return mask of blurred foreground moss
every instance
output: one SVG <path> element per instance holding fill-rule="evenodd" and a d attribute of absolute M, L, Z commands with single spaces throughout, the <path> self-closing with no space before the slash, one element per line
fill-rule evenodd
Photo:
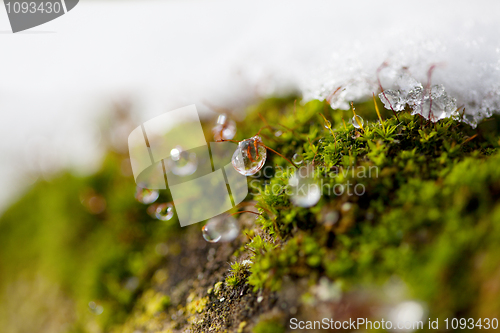
<path fill-rule="evenodd" d="M 0 281 L 2 301 L 0 323 L 13 332 L 36 331 L 65 332 L 97 332 L 102 331 L 129 332 L 184 331 L 191 328 L 194 332 L 220 331 L 265 332 L 283 330 L 291 317 L 319 320 L 325 316 L 343 319 L 360 316 L 376 316 L 370 309 L 386 307 L 388 296 L 375 290 L 405 285 L 404 299 L 414 299 L 427 304 L 429 317 L 493 318 L 500 316 L 500 154 L 498 150 L 500 135 L 500 119 L 491 117 L 475 130 L 453 119 L 431 124 L 407 113 L 398 113 L 399 120 L 384 110 L 384 125 L 380 125 L 372 102 L 356 104 L 356 112 L 366 120 L 362 130 L 350 125 L 351 112 L 330 109 L 326 103 L 313 101 L 303 105 L 292 98 L 272 98 L 248 109 L 246 121 L 238 124 L 238 141 L 253 136 L 265 125 L 261 133 L 265 144 L 290 158 L 296 153 L 315 166 L 315 178 L 324 192 L 319 203 L 311 208 L 294 207 L 286 193 L 289 177 L 295 172 L 284 159 L 271 153 L 265 166 L 272 166 L 273 172 L 249 178 L 253 195 L 247 197 L 262 215 L 257 219 L 241 215 L 242 235 L 232 244 L 206 245 L 197 225 L 181 229 L 176 219 L 166 222 L 149 218 L 146 207 L 134 200 L 135 184 L 122 170 L 126 154 L 108 153 L 99 172 L 84 178 L 62 173 L 49 182 L 39 182 L 0 217 Z M 362 194 L 352 195 L 356 185 L 364 190 Z M 331 130 L 325 127 L 321 113 L 331 124 Z M 159 201 L 169 201 L 168 193 L 162 193 Z"/>
<path fill-rule="evenodd" d="M 29 298 L 22 301 L 18 309 L 11 307 L 17 303 L 17 298 L 27 297 L 19 290 L 14 290 L 15 283 L 22 280 L 24 289 L 31 294 L 37 294 L 37 280 L 42 279 L 57 286 L 62 292 L 59 299 L 51 300 L 47 307 L 57 309 L 63 303 L 70 307 L 71 316 L 67 325 L 76 331 L 88 330 L 87 324 L 95 320 L 99 326 L 106 327 L 111 323 L 122 321 L 149 280 L 161 257 L 155 250 L 155 246 L 165 241 L 180 230 L 178 223 L 166 224 L 151 218 L 146 214 L 146 207 L 134 199 L 135 185 L 130 177 L 126 177 L 119 171 L 124 157 L 111 152 L 106 158 L 100 171 L 90 177 L 80 178 L 67 174 L 61 174 L 48 182 L 40 181 L 22 198 L 4 213 L 0 221 L 0 260 L 2 295 L 5 299 L 3 312 L 20 318 L 1 318 L 16 322 L 20 327 L 12 331 L 33 329 L 50 319 L 50 314 L 31 317 L 30 321 L 24 321 L 22 317 L 32 312 L 37 313 L 39 303 L 51 298 L 51 294 L 43 294 L 30 305 Z M 77 320 L 76 327 L 70 319 Z"/>

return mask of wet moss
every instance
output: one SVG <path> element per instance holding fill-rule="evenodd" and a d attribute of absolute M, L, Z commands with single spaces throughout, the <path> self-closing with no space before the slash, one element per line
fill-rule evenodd
<path fill-rule="evenodd" d="M 382 287 L 397 291 L 402 284 L 406 290 L 401 299 L 416 299 L 428 305 L 429 317 L 491 317 L 500 315 L 500 289 L 497 282 L 500 270 L 500 151 L 500 119 L 494 116 L 474 130 L 455 119 L 442 120 L 434 125 L 404 111 L 396 117 L 381 108 L 381 123 L 372 101 L 355 105 L 357 114 L 366 119 L 362 130 L 351 125 L 352 111 L 331 110 L 325 102 L 315 101 L 303 104 L 290 97 L 267 99 L 249 109 L 245 120 L 238 124 L 238 141 L 260 133 L 265 144 L 290 159 L 297 153 L 315 169 L 314 178 L 320 185 L 323 193 L 318 203 L 310 208 L 294 207 L 287 193 L 289 179 L 296 170 L 285 159 L 270 152 L 265 171 L 249 179 L 252 193 L 246 205 L 262 214 L 256 219 L 239 215 L 243 228 L 241 236 L 231 244 L 209 244 L 204 241 L 197 225 L 181 229 L 175 219 L 166 223 L 149 218 L 146 207 L 133 200 L 134 182 L 119 171 L 127 153 L 110 152 L 96 175 L 81 178 L 66 174 L 55 177 L 51 182 L 40 182 L 0 217 L 0 269 L 11 274 L 0 276 L 0 283 L 5 290 L 21 277 L 32 287 L 38 274 L 61 289 L 58 300 L 66 300 L 78 315 L 71 319 L 70 331 L 158 332 L 207 331 L 276 332 L 285 331 L 290 317 L 313 319 L 334 314 L 340 318 L 375 316 L 370 309 L 387 306 L 387 295 L 378 291 Z M 79 200 L 90 190 L 106 200 L 106 211 L 94 215 Z M 9 299 L 20 297 L 20 292 L 2 294 L 5 305 L 13 304 Z M 100 314 L 88 306 L 91 301 L 105 309 Z M 171 200 L 167 191 L 161 194 L 161 201 Z"/>

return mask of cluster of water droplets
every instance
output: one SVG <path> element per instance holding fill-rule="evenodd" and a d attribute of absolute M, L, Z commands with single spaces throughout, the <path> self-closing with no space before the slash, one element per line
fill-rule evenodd
<path fill-rule="evenodd" d="M 92 301 L 88 303 L 88 307 L 91 312 L 97 315 L 101 315 L 103 313 L 104 309 L 102 305 L 95 304 L 97 303 L 93 301 Z"/>
<path fill-rule="evenodd" d="M 232 164 L 235 169 L 241 174 L 245 176 L 249 176 L 255 174 L 262 168 L 265 163 L 267 156 L 267 150 L 260 137 L 257 135 L 253 137 L 240 142 L 239 141 L 238 147 L 234 153 L 232 157 Z"/>
<path fill-rule="evenodd" d="M 167 221 L 172 219 L 174 215 L 174 207 L 172 203 L 154 203 L 159 197 L 159 191 L 140 187 L 141 186 L 137 186 L 135 196 L 136 200 L 142 204 L 149 205 L 147 209 L 147 213 L 153 218 L 163 221 Z"/>
<path fill-rule="evenodd" d="M 314 168 L 312 165 L 308 164 L 297 169 L 295 173 L 290 177 L 288 183 L 291 190 L 290 195 L 290 199 L 293 204 L 300 207 L 311 207 L 317 204 L 321 196 L 320 187 L 314 177 Z"/>
<path fill-rule="evenodd" d="M 459 116 L 458 115 L 456 99 L 448 95 L 443 85 L 433 85 L 426 89 L 422 84 L 415 79 L 407 72 L 403 72 L 395 82 L 399 89 L 388 89 L 379 94 L 379 96 L 385 107 L 390 110 L 399 111 L 404 110 L 407 104 L 412 110 L 412 115 L 418 114 L 428 120 L 435 122 L 441 119 Z"/>
<path fill-rule="evenodd" d="M 216 125 L 212 128 L 212 132 L 214 136 L 215 141 L 229 140 L 235 137 L 236 131 L 236 124 L 233 120 L 229 119 L 226 114 L 220 114 L 217 120 Z"/>
<path fill-rule="evenodd" d="M 156 206 L 154 217 L 159 220 L 163 221 L 167 221 L 171 219 L 174 215 L 174 208 L 172 204 L 170 203 L 161 203 Z"/>
<path fill-rule="evenodd" d="M 212 243 L 221 242 L 229 242 L 234 240 L 238 236 L 240 228 L 237 220 L 233 216 L 226 214 L 222 214 L 208 220 L 208 222 L 203 226 L 202 231 L 203 236 L 205 240 Z"/>

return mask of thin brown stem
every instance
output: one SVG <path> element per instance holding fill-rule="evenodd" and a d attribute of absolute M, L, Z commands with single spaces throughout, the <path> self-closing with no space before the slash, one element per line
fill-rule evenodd
<path fill-rule="evenodd" d="M 477 132 L 476 134 L 471 137 L 470 137 L 463 142 L 462 141 L 462 145 L 472 140 L 478 136 Z"/>
<path fill-rule="evenodd" d="M 334 96 L 342 87 L 342 86 L 337 87 L 339 88 L 335 88 L 337 89 L 333 91 L 325 100 L 330 104 L 331 104 L 331 100 Z"/>
<path fill-rule="evenodd" d="M 302 135 L 301 133 L 297 133 L 293 130 L 295 129 L 292 129 L 286 126 L 281 124 L 282 123 L 278 123 L 278 125 L 284 128 L 288 131 L 292 132 L 294 135 L 299 136 L 297 135 Z"/>
<path fill-rule="evenodd" d="M 381 84 L 381 82 L 379 76 L 380 71 L 384 68 L 388 66 L 388 64 L 389 63 L 385 62 L 376 70 L 377 81 L 382 94 L 389 104 L 390 107 L 393 113 L 398 121 L 399 123 L 399 119 L 391 103 L 387 97 L 385 93 L 384 89 Z"/>
<path fill-rule="evenodd" d="M 268 125 L 269 127 L 269 124 L 265 118 L 260 114 L 262 113 L 258 113 L 258 115 L 267 127 Z"/>
<path fill-rule="evenodd" d="M 242 141 L 238 141 L 229 139 L 223 139 L 222 137 L 222 139 L 215 141 L 218 142 L 230 142 L 239 143 Z"/>
<path fill-rule="evenodd" d="M 293 162 L 283 155 L 271 148 L 265 145 L 263 146 L 276 154 L 280 156 L 286 160 L 296 168 L 298 169 L 298 166 L 293 163 Z"/>
<path fill-rule="evenodd" d="M 432 109 L 432 105 L 431 86 L 431 80 L 432 74 L 437 65 L 435 64 L 433 64 L 429 69 L 427 74 L 428 78 L 427 87 L 426 86 L 429 96 L 429 103 L 430 101 L 429 108 L 429 120 L 433 119 Z M 422 98 L 422 113 L 423 111 L 423 106 L 424 96 L 425 96 L 423 93 Z"/>
<path fill-rule="evenodd" d="M 252 211 L 246 210 L 242 210 L 244 211 L 240 211 L 230 214 L 230 216 L 232 216 L 243 213 L 250 213 L 261 216 L 263 214 L 261 213 L 260 213 Z"/>

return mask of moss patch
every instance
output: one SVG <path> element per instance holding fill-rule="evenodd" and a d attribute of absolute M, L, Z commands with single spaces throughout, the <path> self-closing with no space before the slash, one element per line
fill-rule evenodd
<path fill-rule="evenodd" d="M 271 98 L 249 108 L 246 120 L 238 125 L 237 139 L 242 140 L 260 133 L 266 145 L 291 159 L 294 154 L 303 155 L 304 163 L 314 165 L 314 178 L 323 191 L 320 201 L 311 208 L 295 207 L 287 194 L 288 180 L 296 171 L 285 159 L 269 152 L 266 171 L 249 178 L 250 190 L 247 206 L 257 208 L 261 216 L 237 215 L 243 227 L 242 235 L 231 244 L 208 244 L 202 238 L 199 224 L 181 229 L 176 219 L 165 223 L 148 217 L 147 207 L 134 201 L 134 180 L 123 175 L 120 168 L 127 154 L 109 153 L 99 172 L 84 179 L 63 173 L 49 182 L 40 182 L 0 217 L 0 270 L 5 273 L 0 278 L 2 305 L 9 307 L 25 288 L 11 288 L 22 280 L 30 288 L 36 288 L 37 275 L 56 290 L 57 299 L 73 309 L 77 316 L 62 314 L 71 330 L 77 332 L 92 331 L 141 332 L 222 331 L 260 332 L 287 330 L 289 317 L 320 319 L 333 313 L 339 318 L 362 316 L 377 318 L 371 309 L 386 307 L 399 300 L 415 299 L 427 305 L 428 317 L 492 317 L 500 314 L 500 289 L 498 285 L 500 270 L 500 155 L 499 151 L 500 121 L 496 116 L 484 122 L 475 130 L 453 119 L 431 124 L 407 113 L 398 113 L 399 120 L 383 111 L 381 124 L 372 101 L 355 105 L 356 111 L 365 121 L 362 129 L 355 128 L 350 122 L 352 111 L 331 110 L 325 102 L 313 101 L 304 105 L 292 98 Z M 97 214 L 89 209 L 82 198 L 89 195 L 106 200 L 106 210 Z M 161 193 L 160 201 L 170 201 L 169 193 Z M 396 296 L 386 290 L 405 290 Z M 21 324 L 24 330 L 33 330 L 29 323 Z M 43 306 L 57 308 L 55 301 Z M 0 319 L 9 326 L 7 316 Z"/>

